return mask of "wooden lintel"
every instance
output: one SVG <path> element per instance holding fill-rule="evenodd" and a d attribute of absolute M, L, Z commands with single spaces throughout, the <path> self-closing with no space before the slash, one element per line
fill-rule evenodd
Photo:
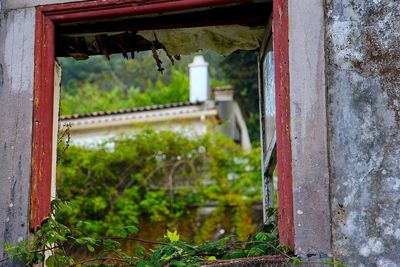
<path fill-rule="evenodd" d="M 208 26 L 227 25 L 261 26 L 268 22 L 265 14 L 269 14 L 272 8 L 271 3 L 261 3 L 257 4 L 251 3 L 225 8 L 217 8 L 200 12 L 190 12 L 179 14 L 166 15 L 154 17 L 154 16 L 127 18 L 108 21 L 100 21 L 82 25 L 81 23 L 67 24 L 62 24 L 58 25 L 57 30 L 58 34 L 63 35 L 69 35 L 86 34 L 90 33 L 94 34 L 99 33 L 109 33 L 125 31 L 130 31 L 135 32 L 143 30 L 169 29 Z"/>

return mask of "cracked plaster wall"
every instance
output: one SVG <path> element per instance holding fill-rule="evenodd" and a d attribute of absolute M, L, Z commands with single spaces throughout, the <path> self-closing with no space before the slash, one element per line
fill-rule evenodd
<path fill-rule="evenodd" d="M 400 266 L 400 106 L 400 1 L 390 0 L 352 0 L 348 1 L 336 0 L 328 0 L 326 6 L 326 36 L 327 66 L 329 138 L 331 178 L 331 195 L 333 252 L 335 256 L 346 261 L 351 266 Z"/>

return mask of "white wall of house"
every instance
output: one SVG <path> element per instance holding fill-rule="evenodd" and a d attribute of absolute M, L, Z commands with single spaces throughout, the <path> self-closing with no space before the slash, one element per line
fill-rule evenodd
<path fill-rule="evenodd" d="M 205 121 L 199 120 L 193 120 L 167 121 L 163 123 L 130 125 L 125 125 L 117 127 L 113 126 L 100 128 L 84 130 L 76 130 L 72 125 L 70 134 L 71 140 L 71 144 L 80 146 L 93 147 L 103 143 L 111 139 L 125 137 L 134 137 L 136 133 L 144 129 L 144 127 L 150 127 L 158 131 L 167 130 L 177 132 L 189 137 L 195 137 L 205 135 L 215 123 L 212 119 Z"/>

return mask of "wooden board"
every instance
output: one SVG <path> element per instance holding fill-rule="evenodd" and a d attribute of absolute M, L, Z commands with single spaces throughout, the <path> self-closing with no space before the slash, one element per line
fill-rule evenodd
<path fill-rule="evenodd" d="M 288 0 L 275 0 L 273 8 L 274 28 L 274 45 L 275 67 L 276 112 L 277 121 L 276 125 L 277 131 L 277 152 L 278 182 L 278 200 L 279 206 L 278 219 L 278 223 L 280 242 L 294 247 L 294 231 L 293 208 L 292 168 L 291 138 L 290 102 L 289 71 L 289 52 L 288 48 L 289 42 L 288 33 L 289 29 L 288 8 Z"/>
<path fill-rule="evenodd" d="M 30 215 L 30 228 L 34 230 L 38 229 L 44 220 L 49 217 L 51 196 L 53 152 L 53 119 L 54 91 L 54 70 L 55 62 L 54 39 L 54 23 L 49 20 L 43 13 L 38 10 L 36 11 L 35 44 L 34 97 L 34 101 L 32 139 L 32 181 Z"/>

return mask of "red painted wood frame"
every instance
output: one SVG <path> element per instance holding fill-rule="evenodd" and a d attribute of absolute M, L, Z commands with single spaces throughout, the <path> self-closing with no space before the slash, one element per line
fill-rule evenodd
<path fill-rule="evenodd" d="M 280 243 L 289 245 L 294 248 L 295 244 L 294 239 L 294 229 L 292 169 L 291 137 L 290 126 L 290 101 L 289 66 L 289 53 L 288 22 L 288 0 L 274 0 L 273 11 L 274 25 L 274 33 L 273 37 L 274 41 L 275 73 L 276 109 L 277 153 L 278 183 L 278 220 Z"/>
<path fill-rule="evenodd" d="M 50 211 L 51 175 L 52 159 L 53 103 L 55 51 L 55 23 L 78 22 L 119 17 L 178 11 L 237 3 L 248 2 L 247 0 L 177 0 L 173 1 L 159 0 L 150 1 L 136 0 L 100 0 L 74 3 L 43 6 L 37 7 L 35 33 L 34 109 L 33 122 L 33 140 L 31 202 L 30 228 L 35 231 L 48 218 Z M 277 107 L 278 168 L 280 178 L 278 194 L 279 198 L 279 231 L 282 244 L 294 245 L 292 190 L 290 134 L 290 114 L 288 69 L 287 6 L 286 0 L 274 0 L 274 13 L 275 21 L 274 48 L 276 57 Z"/>

